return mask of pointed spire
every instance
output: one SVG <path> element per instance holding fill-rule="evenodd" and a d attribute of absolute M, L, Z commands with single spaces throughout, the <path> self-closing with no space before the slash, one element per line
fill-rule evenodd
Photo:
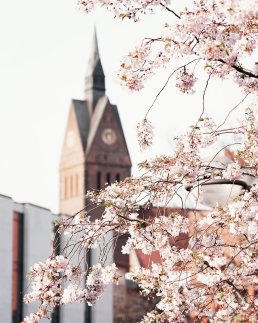
<path fill-rule="evenodd" d="M 94 27 L 93 40 L 92 42 L 90 55 L 86 73 L 86 80 L 85 84 L 86 98 L 87 96 L 87 91 L 89 90 L 93 90 L 104 91 L 105 93 L 105 77 L 100 59 L 98 45 L 96 29 L 95 25 Z"/>

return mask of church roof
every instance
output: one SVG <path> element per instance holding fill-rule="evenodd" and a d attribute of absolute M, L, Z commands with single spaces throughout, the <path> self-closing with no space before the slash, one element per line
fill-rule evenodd
<path fill-rule="evenodd" d="M 102 96 L 98 101 L 95 110 L 91 116 L 87 102 L 87 101 L 83 100 L 79 100 L 73 99 L 72 102 L 72 106 L 74 110 L 78 127 L 83 148 L 86 154 L 89 152 L 98 129 L 103 115 L 108 104 L 110 104 L 107 96 Z M 118 111 L 117 106 L 111 104 L 113 113 L 119 126 L 122 128 L 121 122 Z"/>
<path fill-rule="evenodd" d="M 91 118 L 91 120 L 88 138 L 87 146 L 86 150 L 86 154 L 88 153 L 90 149 L 98 128 L 104 112 L 109 102 L 107 96 L 102 96 L 98 101 L 93 114 Z M 111 105 L 115 117 L 120 127 L 122 128 L 122 127 L 118 111 L 117 106 L 113 105 Z"/>
<path fill-rule="evenodd" d="M 108 98 L 105 96 L 104 96 L 100 98 L 96 106 L 93 114 L 91 120 L 90 126 L 88 139 L 86 151 L 86 155 L 89 150 L 95 137 L 97 130 L 103 114 L 105 110 L 106 104 L 107 106 Z"/>
<path fill-rule="evenodd" d="M 115 118 L 117 123 L 121 130 L 121 135 L 124 137 L 122 126 L 118 111 L 117 106 L 110 104 L 109 100 L 107 96 L 103 96 L 98 99 L 96 106 L 92 114 L 90 113 L 90 109 L 87 101 L 83 100 L 78 100 L 72 99 L 72 107 L 75 113 L 76 120 L 78 127 L 79 132 L 83 150 L 87 156 L 92 146 L 93 142 L 95 138 L 105 111 L 109 104 L 112 108 L 112 113 Z M 125 137 L 124 140 L 125 143 Z"/>
<path fill-rule="evenodd" d="M 73 99 L 72 102 L 74 109 L 77 121 L 78 126 L 83 149 L 84 150 L 86 149 L 86 145 L 88 137 L 89 129 L 89 120 L 90 122 L 89 110 L 87 106 L 87 102 L 85 101 L 77 100 Z"/>

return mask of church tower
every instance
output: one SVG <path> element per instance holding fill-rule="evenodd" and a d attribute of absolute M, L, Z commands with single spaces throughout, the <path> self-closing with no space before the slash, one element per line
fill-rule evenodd
<path fill-rule="evenodd" d="M 105 93 L 105 77 L 100 59 L 97 40 L 96 31 L 94 30 L 93 42 L 86 76 L 85 93 L 85 100 L 72 100 L 67 123 L 61 156 L 60 167 L 60 211 L 62 214 L 73 215 L 85 207 L 85 194 L 87 190 L 104 188 L 106 184 L 122 180 L 131 175 L 131 162 L 122 127 L 117 107 L 111 104 Z"/>

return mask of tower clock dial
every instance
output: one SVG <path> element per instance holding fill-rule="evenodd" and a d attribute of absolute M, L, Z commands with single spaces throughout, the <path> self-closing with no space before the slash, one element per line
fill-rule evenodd
<path fill-rule="evenodd" d="M 111 145 L 115 143 L 117 139 L 117 136 L 113 129 L 109 128 L 107 128 L 103 130 L 101 137 L 103 142 L 108 145 Z"/>

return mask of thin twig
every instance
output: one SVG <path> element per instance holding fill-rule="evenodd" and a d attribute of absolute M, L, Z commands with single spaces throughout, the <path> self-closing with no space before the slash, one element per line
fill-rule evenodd
<path fill-rule="evenodd" d="M 167 85 L 171 78 L 176 72 L 182 68 L 186 67 L 187 66 L 196 61 L 200 60 L 200 58 L 197 58 L 177 68 L 170 74 L 165 83 L 160 90 L 156 96 L 154 100 L 151 105 L 147 111 L 144 119 L 146 119 L 152 107 L 153 107 L 159 96 L 163 91 Z"/>

